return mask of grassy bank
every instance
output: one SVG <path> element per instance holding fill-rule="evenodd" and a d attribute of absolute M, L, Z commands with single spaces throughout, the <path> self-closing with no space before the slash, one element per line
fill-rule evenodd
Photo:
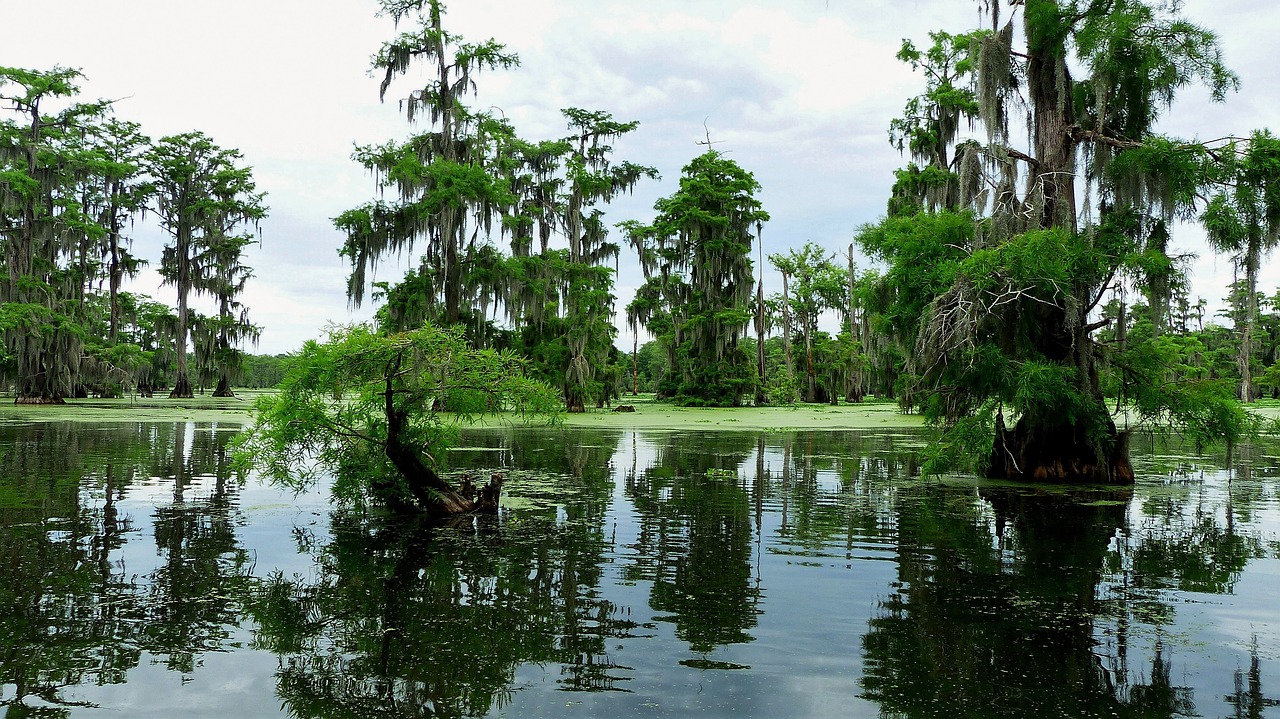
<path fill-rule="evenodd" d="M 619 412 L 592 408 L 583 414 L 564 415 L 564 425 L 576 427 L 631 428 L 655 430 L 670 429 L 785 430 L 798 429 L 826 429 L 837 430 L 917 427 L 923 424 L 921 416 L 901 414 L 894 402 L 872 402 L 834 406 L 819 404 L 799 404 L 779 407 L 703 408 L 680 407 L 653 401 L 651 394 L 625 398 L 619 403 L 634 406 L 636 412 Z M 61 421 L 109 422 L 114 421 L 146 421 L 249 422 L 255 398 L 271 390 L 240 390 L 235 398 L 214 398 L 207 395 L 180 400 L 161 395 L 151 398 L 89 399 L 69 400 L 65 405 L 51 406 L 14 405 L 11 398 L 0 397 L 0 422 Z M 1280 400 L 1266 399 L 1251 404 L 1248 409 L 1270 420 L 1280 417 Z M 511 415 L 479 419 L 473 426 L 491 427 L 525 424 Z"/>
<path fill-rule="evenodd" d="M 685 408 L 652 401 L 651 395 L 625 398 L 620 403 L 635 406 L 636 412 L 615 412 L 605 409 L 590 409 L 585 413 L 564 416 L 564 423 L 569 426 L 583 427 L 662 429 L 739 429 L 743 430 L 810 429 L 862 429 L 911 427 L 923 424 L 919 416 L 899 414 L 895 403 L 875 403 L 833 406 L 819 404 L 756 408 Z M 63 421 L 105 422 L 120 421 L 148 421 L 249 422 L 254 399 L 265 391 L 239 391 L 236 398 L 214 398 L 207 395 L 181 400 L 159 395 L 153 398 L 88 399 L 68 400 L 65 405 L 47 406 L 13 405 L 11 398 L 0 398 L 0 422 Z M 475 426 L 503 426 L 521 422 L 506 415 L 479 420 Z"/>

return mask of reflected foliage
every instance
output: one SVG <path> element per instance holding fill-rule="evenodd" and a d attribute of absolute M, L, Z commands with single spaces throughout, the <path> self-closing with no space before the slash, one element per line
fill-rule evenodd
<path fill-rule="evenodd" d="M 93 426 L 73 423 L 0 426 L 0 648 L 0 706 L 8 706 L 9 716 L 68 716 L 72 708 L 89 704 L 66 698 L 67 690 L 81 684 L 119 684 L 149 654 L 173 671 L 192 672 L 204 652 L 216 650 L 238 620 L 248 567 L 248 555 L 236 540 L 238 480 L 230 474 L 224 449 L 228 434 L 213 425 L 137 423 Z M 171 489 L 174 499 L 155 508 L 154 548 L 139 555 L 145 521 L 120 508 L 131 490 L 145 491 L 158 485 Z M 146 566 L 150 554 L 157 566 Z"/>
<path fill-rule="evenodd" d="M 983 501 L 962 502 L 924 492 L 911 492 L 899 501 L 899 580 L 863 639 L 868 671 L 862 682 L 867 695 L 881 703 L 889 716 L 935 716 L 941 713 L 980 716 L 1031 716 L 1050 706 L 1060 716 L 1166 716 L 1170 713 L 1147 713 L 1145 704 L 1190 707 L 1184 690 L 1159 684 L 1168 678 L 1167 664 L 1158 651 L 1153 661 L 1151 685 L 1125 686 L 1103 668 L 1094 653 L 1095 592 L 1111 536 L 1124 526 L 1127 497 L 1118 492 L 1094 492 L 1089 495 L 1041 494 L 1009 489 L 989 489 L 982 492 Z"/>
<path fill-rule="evenodd" d="M 760 599 L 759 579 L 753 567 L 753 538 L 749 494 L 740 481 L 739 469 L 755 447 L 755 437 L 747 433 L 717 435 L 714 449 L 692 437 L 676 433 L 658 439 L 654 464 L 642 471 L 632 470 L 627 479 L 627 492 L 640 516 L 638 549 L 641 559 L 626 571 L 629 579 L 652 582 L 650 606 L 669 615 L 661 618 L 676 623 L 676 637 L 688 642 L 695 652 L 709 652 L 720 645 L 752 641 L 749 630 L 756 626 Z"/>
<path fill-rule="evenodd" d="M 383 522 L 343 513 L 333 515 L 333 536 L 326 541 L 303 533 L 299 538 L 316 553 L 316 577 L 271 577 L 258 593 L 252 611 L 260 626 L 257 645 L 281 655 L 277 689 L 295 717 L 406 716 L 473 716 L 506 706 L 515 670 L 524 663 L 561 664 L 561 689 L 584 691 L 625 690 L 628 669 L 611 661 L 605 640 L 630 636 L 637 626 L 629 611 L 605 599 L 600 591 L 601 574 L 611 547 L 600 522 L 611 488 L 606 471 L 614 448 L 597 435 L 589 458 L 568 450 L 564 437 L 553 432 L 521 437 L 521 442 L 495 442 L 495 455 L 545 458 L 544 465 L 564 468 L 566 461 L 581 460 L 580 471 L 555 475 L 523 463 L 508 484 L 510 493 L 530 506 L 502 521 L 489 517 L 471 517 L 447 527 L 432 528 L 421 522 Z M 459 472 L 493 467 L 493 457 L 457 457 Z M 545 500 L 556 495 L 585 498 L 565 505 Z"/>
<path fill-rule="evenodd" d="M 240 511 L 240 480 L 227 467 L 224 431 L 212 424 L 0 425 L 0 705 L 7 716 L 69 716 L 111 694 L 96 687 L 151 680 L 140 668 L 216 684 L 238 679 L 207 660 L 212 651 L 268 659 L 276 669 L 273 696 L 245 711 L 306 717 L 545 715 L 568 703 L 596 715 L 637 715 L 657 702 L 710 715 L 798 705 L 780 676 L 828 683 L 823 700 L 848 700 L 850 714 L 883 716 L 1262 717 L 1273 711 L 1274 636 L 1264 623 L 1269 601 L 1258 581 L 1279 551 L 1273 537 L 1278 494 L 1275 439 L 1239 447 L 1230 475 L 1176 444 L 1135 442 L 1136 487 L 1080 489 L 1016 486 L 921 476 L 914 456 L 926 439 L 919 432 L 638 432 L 563 427 L 468 430 L 465 445 L 449 452 L 450 481 L 504 471 L 509 484 L 499 513 L 432 527 L 415 520 L 336 512 L 326 520 L 301 513 L 292 533 L 301 557 L 259 567 L 238 534 L 261 515 Z"/>

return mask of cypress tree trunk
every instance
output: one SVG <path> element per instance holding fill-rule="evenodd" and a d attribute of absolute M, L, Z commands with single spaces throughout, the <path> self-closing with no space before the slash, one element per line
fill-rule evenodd
<path fill-rule="evenodd" d="M 767 399 L 765 390 L 766 384 L 765 324 L 764 315 L 763 276 L 758 281 L 756 300 L 756 315 L 755 322 L 757 334 L 757 365 L 758 381 L 755 396 L 755 406 L 763 406 L 767 404 Z"/>
<path fill-rule="evenodd" d="M 1095 366 L 1095 346 L 1087 330 L 1091 288 L 1077 282 L 1065 307 L 1044 310 L 1037 321 L 1044 329 L 1035 342 L 1043 357 L 1075 369 L 1077 390 L 1093 407 L 1089 415 L 1069 422 L 1057 418 L 1019 419 L 1012 431 L 1007 429 L 1000 415 L 986 476 L 1019 480 L 1106 483 L 1132 483 L 1133 471 L 1128 459 L 1128 435 L 1118 432 L 1105 404 Z M 1028 197 L 1043 192 L 1042 226 L 1077 234 L 1075 177 L 1078 140 L 1073 131 L 1074 113 L 1071 76 L 1066 64 L 1068 28 L 1065 18 L 1053 23 L 1046 18 L 1061 17 L 1057 0 L 1028 0 L 1024 14 L 1028 53 L 1026 92 L 1032 107 L 1032 159 L 1027 188 Z"/>
<path fill-rule="evenodd" d="M 1254 329 L 1257 315 L 1257 289 L 1260 249 L 1260 241 L 1251 236 L 1245 254 L 1245 280 L 1246 290 L 1244 300 L 1244 319 L 1242 323 L 1238 361 L 1241 376 L 1240 397 L 1242 401 L 1248 403 L 1253 401 L 1254 389 L 1251 367 L 1251 359 Z M 1258 230 L 1254 228 L 1250 234 L 1256 234 Z"/>
<path fill-rule="evenodd" d="M 384 446 L 384 453 L 405 480 L 405 485 L 387 481 L 374 483 L 374 493 L 386 506 L 396 513 L 409 515 L 425 513 L 432 518 L 444 518 L 476 510 L 496 511 L 503 481 L 502 474 L 494 474 L 487 485 L 477 490 L 468 482 L 461 488 L 455 488 L 442 478 L 424 461 L 418 447 L 405 442 L 406 414 L 394 407 L 390 374 L 389 376 L 385 393 L 385 414 L 387 421 L 387 436 Z"/>
<path fill-rule="evenodd" d="M 178 265 L 176 282 L 178 291 L 176 354 L 176 377 L 174 387 L 170 393 L 169 398 L 194 398 L 194 393 L 188 376 L 187 355 L 186 350 L 187 344 L 189 313 L 187 296 L 191 287 L 191 228 L 185 218 L 178 230 L 175 246 L 175 255 Z"/>
<path fill-rule="evenodd" d="M 782 306 L 783 318 L 784 348 L 785 352 L 786 366 L 789 378 L 794 378 L 794 370 L 791 345 L 791 319 L 789 299 L 788 272 L 782 272 L 783 296 L 783 302 Z"/>
<path fill-rule="evenodd" d="M 227 376 L 224 373 L 220 378 L 218 383 L 212 395 L 213 397 L 226 398 L 235 397 L 235 396 L 230 387 Z"/>

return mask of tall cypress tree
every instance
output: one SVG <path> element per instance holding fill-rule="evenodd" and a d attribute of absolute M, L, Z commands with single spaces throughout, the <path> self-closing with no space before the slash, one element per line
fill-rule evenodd
<path fill-rule="evenodd" d="M 666 347 L 672 368 L 659 391 L 680 403 L 692 405 L 738 406 L 757 381 L 755 366 L 738 344 L 752 318 L 753 280 L 751 250 L 769 216 L 755 196 L 761 187 L 751 174 L 713 149 L 696 158 L 684 168 L 678 192 L 655 203 L 657 216 L 651 226 L 625 225 L 631 244 L 637 248 L 647 279 L 628 309 L 629 321 L 644 325 Z"/>

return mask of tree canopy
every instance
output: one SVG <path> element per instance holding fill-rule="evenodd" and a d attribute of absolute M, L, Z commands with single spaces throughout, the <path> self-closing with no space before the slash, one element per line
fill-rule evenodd
<path fill-rule="evenodd" d="M 683 169 L 679 191 L 654 203 L 657 215 L 650 226 L 632 222 L 624 224 L 629 240 L 638 253 L 646 281 L 628 307 L 628 323 L 634 328 L 643 325 L 667 347 L 672 370 L 661 392 L 687 404 L 737 406 L 756 381 L 753 364 L 738 344 L 754 314 L 751 307 L 753 284 L 751 250 L 769 216 L 755 195 L 761 188 L 752 175 L 720 152 L 711 150 L 695 158 Z"/>
<path fill-rule="evenodd" d="M 429 324 L 408 332 L 385 336 L 364 325 L 332 328 L 325 342 L 308 341 L 293 359 L 277 394 L 263 396 L 257 401 L 255 424 L 240 437 L 236 455 L 243 465 L 254 465 L 276 482 L 302 488 L 324 472 L 336 477 L 334 496 L 348 504 L 382 506 L 397 512 L 446 516 L 476 509 L 496 509 L 501 475 L 479 490 L 468 482 L 455 486 L 443 477 L 446 448 L 456 442 L 459 421 L 475 415 L 505 411 L 555 418 L 561 401 L 552 388 L 525 376 L 526 362 L 513 353 L 469 348 L 460 329 L 443 329 Z M 451 414 L 438 411 L 447 401 Z"/>
<path fill-rule="evenodd" d="M 1143 347 L 1123 352 L 1094 338 L 1108 323 L 1090 317 L 1103 298 L 1127 277 L 1166 278 L 1147 287 L 1168 287 L 1167 226 L 1210 181 L 1203 145 L 1155 136 L 1155 122 L 1180 88 L 1201 81 L 1219 100 L 1237 81 L 1223 64 L 1214 34 L 1179 17 L 1175 7 L 1149 2 L 1092 3 L 1069 0 L 1027 0 L 1001 25 L 998 2 L 986 5 L 992 26 L 960 37 L 938 32 L 928 52 L 906 43 L 899 57 L 926 72 L 927 90 L 891 128 L 892 143 L 926 165 L 900 174 L 889 219 L 861 230 L 857 239 L 866 252 L 888 264 L 888 324 L 910 350 L 907 369 L 928 416 L 951 429 L 944 460 L 1001 477 L 1116 482 L 1131 481 L 1125 434 L 1118 431 L 1103 400 L 1101 373 L 1118 366 L 1122 395 L 1137 402 L 1144 420 L 1192 425 L 1199 437 L 1237 438 L 1249 423 L 1218 382 L 1187 382 L 1166 390 L 1161 369 Z M 1026 145 L 1015 143 L 1021 107 L 1026 107 Z M 983 128 L 980 137 L 962 137 L 961 119 Z M 1005 411 L 1017 425 L 1006 428 Z"/>

